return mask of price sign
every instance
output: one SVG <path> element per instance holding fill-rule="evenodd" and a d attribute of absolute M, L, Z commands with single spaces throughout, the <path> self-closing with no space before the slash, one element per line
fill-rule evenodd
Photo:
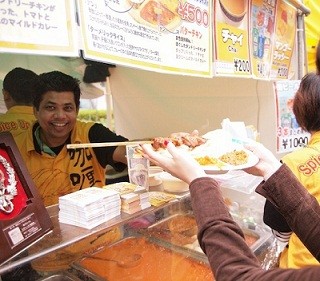
<path fill-rule="evenodd" d="M 291 5 L 285 1 L 278 1 L 276 6 L 274 38 L 273 41 L 273 48 L 271 62 L 270 79 L 287 79 L 288 77 L 291 60 L 294 48 L 295 38 L 296 34 L 296 30 L 297 10 Z"/>
<path fill-rule="evenodd" d="M 305 146 L 309 142 L 310 134 L 306 132 L 301 128 L 297 122 L 292 110 L 293 100 L 295 94 L 300 84 L 300 80 L 288 80 L 286 81 L 280 81 L 274 82 L 275 98 L 277 109 L 276 107 L 277 117 L 277 152 L 281 153 L 293 151 L 296 148 Z"/>
<path fill-rule="evenodd" d="M 278 152 L 288 152 L 292 151 L 297 148 L 306 146 L 309 141 L 310 135 L 308 133 L 300 134 L 295 136 L 291 135 L 287 136 L 280 136 L 278 139 Z"/>
<path fill-rule="evenodd" d="M 231 1 L 227 1 L 222 5 L 220 0 L 215 0 L 214 13 L 214 32 L 213 36 L 215 41 L 214 43 L 215 47 L 214 60 L 214 74 L 218 76 L 223 75 L 242 77 L 250 77 L 252 73 L 251 61 L 249 51 L 249 34 L 248 30 L 249 20 L 248 21 L 249 13 L 249 0 L 238 1 L 238 5 L 237 9 L 233 9 L 235 4 Z M 232 14 L 229 13 L 233 10 Z"/>
<path fill-rule="evenodd" d="M 249 60 L 241 59 L 239 59 L 235 58 L 234 61 L 234 70 L 237 74 L 238 72 L 242 73 L 246 73 L 250 74 L 250 64 Z"/>
<path fill-rule="evenodd" d="M 272 42 L 274 42 L 275 21 L 276 7 L 277 0 L 272 1 L 266 0 L 252 0 L 250 9 L 251 11 L 250 24 L 251 22 L 251 39 L 250 41 L 252 53 L 251 51 L 252 70 L 255 77 L 262 78 L 268 78 L 270 70 L 271 65 L 270 65 L 273 46 Z"/>

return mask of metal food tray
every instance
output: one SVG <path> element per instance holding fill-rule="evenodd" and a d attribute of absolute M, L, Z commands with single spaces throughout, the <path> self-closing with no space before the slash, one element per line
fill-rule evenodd
<path fill-rule="evenodd" d="M 207 262 L 207 258 L 203 252 L 192 249 L 186 246 L 184 246 L 191 243 L 186 243 L 185 245 L 180 245 L 179 243 L 176 243 L 179 239 L 179 237 L 176 237 L 176 241 L 173 239 L 175 238 L 169 228 L 169 222 L 173 219 L 181 216 L 186 217 L 193 217 L 193 213 L 177 213 L 172 215 L 153 224 L 147 228 L 144 234 L 146 236 L 150 239 L 167 247 L 175 248 L 176 251 L 182 252 L 186 254 L 194 256 L 198 259 Z M 185 236 L 186 240 L 197 241 L 196 232 L 189 236 Z M 180 238 L 184 238 L 183 235 Z"/>
<path fill-rule="evenodd" d="M 134 234 L 112 244 L 99 249 L 91 254 L 94 255 L 101 251 L 102 251 L 106 248 L 111 248 L 118 244 L 122 243 L 126 240 L 134 238 L 142 238 L 146 240 L 149 244 L 154 244 L 161 249 L 162 248 L 174 253 L 181 255 L 186 258 L 194 261 L 201 264 L 207 265 L 211 272 L 210 266 L 206 257 L 200 257 L 194 253 L 190 252 L 188 253 L 182 249 L 177 247 L 173 247 L 167 243 L 160 240 L 150 239 L 143 235 L 138 234 Z M 110 281 L 107 278 L 100 276 L 81 265 L 81 261 L 87 257 L 81 257 L 71 264 L 72 272 L 78 276 L 81 280 L 92 281 Z"/>
<path fill-rule="evenodd" d="M 204 253 L 200 250 L 193 249 L 187 246 L 183 245 L 175 244 L 170 234 L 169 226 L 168 225 L 170 221 L 178 216 L 183 216 L 194 217 L 193 213 L 178 213 L 157 222 L 147 228 L 147 232 L 144 234 L 158 243 L 169 246 L 170 245 L 183 251 L 195 256 L 199 259 L 203 260 L 207 259 Z M 261 246 L 265 244 L 265 242 L 269 239 L 272 234 L 270 232 L 259 226 L 256 226 L 256 229 L 254 230 L 247 228 L 242 228 L 242 230 L 245 234 L 258 238 L 250 247 L 253 252 L 258 251 Z M 197 237 L 195 235 L 194 240 L 197 240 Z"/>
<path fill-rule="evenodd" d="M 82 281 L 78 277 L 66 271 L 62 271 L 62 272 L 57 273 L 43 277 L 39 279 L 36 280 L 38 281 Z"/>

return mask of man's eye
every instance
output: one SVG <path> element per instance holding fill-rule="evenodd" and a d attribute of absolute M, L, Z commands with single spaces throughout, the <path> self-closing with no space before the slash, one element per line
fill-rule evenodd
<path fill-rule="evenodd" d="M 46 108 L 48 110 L 54 110 L 56 108 L 53 106 L 47 105 Z"/>
<path fill-rule="evenodd" d="M 65 107 L 65 110 L 69 112 L 72 111 L 73 111 L 73 107 L 72 106 L 69 106 Z"/>

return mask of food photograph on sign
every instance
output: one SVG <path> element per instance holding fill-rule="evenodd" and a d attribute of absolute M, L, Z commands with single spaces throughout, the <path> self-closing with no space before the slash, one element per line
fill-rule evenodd
<path fill-rule="evenodd" d="M 172 30 L 176 28 L 181 22 L 181 17 L 178 12 L 179 5 L 180 1 L 176 0 L 162 0 L 158 1 L 150 0 L 128 0 L 127 2 L 130 6 L 130 14 L 138 23 L 146 25 L 157 29 L 162 27 L 163 30 Z"/>
<path fill-rule="evenodd" d="M 277 3 L 276 17 L 275 28 L 275 36 L 273 52 L 272 57 L 272 63 L 270 75 L 270 78 L 281 79 L 288 79 L 292 55 L 293 53 L 296 35 L 296 16 L 297 12 L 296 9 L 284 1 L 279 0 Z"/>
<path fill-rule="evenodd" d="M 274 37 L 275 21 L 276 1 L 258 0 L 253 0 L 251 8 L 251 41 L 252 67 L 253 72 L 254 76 L 261 78 L 269 78 L 271 59 L 272 48 Z"/>
<path fill-rule="evenodd" d="M 310 134 L 302 129 L 298 123 L 295 116 L 293 112 L 293 102 L 294 96 L 300 85 L 300 80 L 291 80 L 289 81 L 278 81 L 274 82 L 274 87 L 276 104 L 277 126 L 277 152 L 283 153 L 286 152 L 290 152 L 299 147 L 304 146 L 308 143 L 310 138 Z"/>
<path fill-rule="evenodd" d="M 219 10 L 217 6 L 217 10 L 221 21 L 225 21 L 227 23 L 231 25 L 237 26 L 240 25 L 245 16 L 247 12 L 247 1 L 245 0 L 229 1 L 231 0 L 219 0 L 220 8 Z"/>

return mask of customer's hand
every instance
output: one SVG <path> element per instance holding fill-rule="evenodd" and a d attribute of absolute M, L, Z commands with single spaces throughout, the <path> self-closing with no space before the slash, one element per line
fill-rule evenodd
<path fill-rule="evenodd" d="M 265 177 L 263 178 L 266 180 L 275 172 L 280 168 L 281 164 L 281 162 L 275 157 L 273 153 L 260 143 L 256 142 L 251 142 L 244 145 L 246 149 L 247 149 L 251 151 L 259 158 L 259 162 L 254 166 L 249 168 L 243 169 L 244 171 L 253 175 Z"/>
<path fill-rule="evenodd" d="M 143 147 L 144 156 L 154 163 L 154 164 L 159 166 L 174 176 L 189 184 L 196 178 L 206 176 L 206 174 L 198 162 L 190 155 L 185 151 L 180 150 L 175 147 L 170 141 L 167 145 L 167 149 L 170 154 L 173 157 L 161 155 L 153 150 L 151 145 L 145 144 L 141 145 L 142 149 Z"/>

